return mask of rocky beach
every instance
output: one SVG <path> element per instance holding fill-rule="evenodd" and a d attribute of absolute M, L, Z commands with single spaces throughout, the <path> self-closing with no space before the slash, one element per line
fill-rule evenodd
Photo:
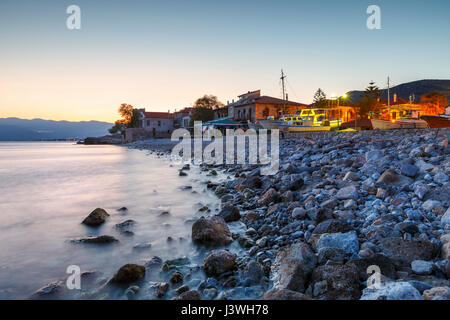
<path fill-rule="evenodd" d="M 283 138 L 280 142 L 280 168 L 274 176 L 261 176 L 258 165 L 200 165 L 202 175 L 213 177 L 223 175 L 227 178 L 222 181 L 204 181 L 206 192 L 214 192 L 220 200 L 220 206 L 211 208 L 205 205 L 192 214 L 196 217 L 186 222 L 192 225 L 191 241 L 199 249 L 196 257 L 181 256 L 167 261 L 153 255 L 141 263 L 130 262 L 120 268 L 109 278 L 96 279 L 95 272 L 83 272 L 83 277 L 92 289 L 82 298 L 153 299 L 197 300 L 202 299 L 341 300 L 450 300 L 450 147 L 448 143 L 450 129 L 422 130 L 369 131 L 330 133 L 313 133 Z M 150 140 L 131 144 L 127 147 L 148 150 L 158 156 L 167 155 L 174 143 L 167 140 Z M 64 291 L 64 279 L 36 291 L 32 298 L 52 297 L 52 293 Z M 100 226 L 110 215 L 100 208 L 93 211 L 82 223 Z M 116 241 L 113 237 L 93 237 L 75 240 L 99 245 Z M 180 177 L 189 177 L 193 165 L 184 165 L 178 170 Z M 134 223 L 131 218 L 116 227 L 125 231 Z M 114 295 L 109 294 L 112 287 L 120 291 Z"/>

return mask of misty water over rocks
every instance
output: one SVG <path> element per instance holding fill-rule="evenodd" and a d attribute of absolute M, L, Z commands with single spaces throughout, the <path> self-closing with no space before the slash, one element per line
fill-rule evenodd
<path fill-rule="evenodd" d="M 371 131 L 330 133 L 310 133 L 280 140 L 280 169 L 274 176 L 261 176 L 258 165 L 200 166 L 201 175 L 206 179 L 202 183 L 220 199 L 220 206 L 217 211 L 206 204 L 200 207 L 190 223 L 190 235 L 196 258 L 181 255 L 170 259 L 149 256 L 145 263 L 129 261 L 101 284 L 97 283 L 89 293 L 88 298 L 139 299 L 340 299 L 412 299 L 441 300 L 450 298 L 449 278 L 450 274 L 450 162 L 448 140 L 450 130 L 426 130 Z M 160 148 L 159 141 L 134 143 L 131 148 L 152 149 L 158 155 L 166 154 L 168 142 L 163 142 L 164 148 Z M 177 167 L 178 178 L 189 178 L 196 166 Z M 371 276 L 374 268 L 380 272 L 374 280 Z M 228 177 L 221 180 L 214 179 L 223 175 Z M 40 294 L 45 297 L 49 287 Z"/>

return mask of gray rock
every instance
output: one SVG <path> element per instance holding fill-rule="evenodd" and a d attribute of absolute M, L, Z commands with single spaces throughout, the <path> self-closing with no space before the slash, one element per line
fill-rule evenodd
<path fill-rule="evenodd" d="M 272 279 L 275 289 L 288 289 L 293 291 L 304 292 L 308 279 L 315 267 L 317 260 L 316 256 L 310 248 L 308 244 L 301 242 L 297 242 L 290 246 L 289 248 L 279 251 L 273 266 Z"/>
<path fill-rule="evenodd" d="M 246 284 L 250 285 L 259 284 L 264 274 L 263 270 L 260 264 L 254 260 L 251 260 L 245 267 L 242 272 L 242 277 L 246 283 Z"/>
<path fill-rule="evenodd" d="M 421 275 L 428 275 L 432 273 L 433 269 L 433 262 L 429 261 L 419 260 L 413 260 L 411 264 L 412 271 L 416 274 Z"/>
<path fill-rule="evenodd" d="M 423 300 L 422 296 L 418 290 L 408 282 L 390 282 L 383 285 L 375 285 L 374 288 L 367 288 L 363 290 L 363 294 L 360 300 Z"/>
<path fill-rule="evenodd" d="M 328 247 L 341 249 L 348 254 L 357 254 L 359 250 L 359 244 L 358 237 L 355 231 L 351 231 L 346 233 L 337 233 L 323 234 L 319 239 L 316 246 L 318 251 L 323 248 Z"/>
<path fill-rule="evenodd" d="M 351 185 L 350 185 L 339 190 L 337 194 L 336 193 L 336 198 L 341 200 L 352 199 L 357 200 L 358 198 L 358 192 L 355 186 Z"/>
<path fill-rule="evenodd" d="M 441 223 L 445 225 L 450 225 L 450 207 L 446 210 L 445 214 L 441 217 Z"/>
<path fill-rule="evenodd" d="M 410 177 L 414 177 L 418 174 L 419 170 L 420 169 L 416 166 L 411 164 L 405 163 L 403 163 L 401 167 L 401 173 L 406 176 Z"/>

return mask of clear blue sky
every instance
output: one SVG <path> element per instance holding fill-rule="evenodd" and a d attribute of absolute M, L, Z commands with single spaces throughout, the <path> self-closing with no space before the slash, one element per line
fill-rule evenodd
<path fill-rule="evenodd" d="M 161 111 L 188 106 L 198 97 L 204 94 L 216 94 L 224 103 L 249 90 L 261 89 L 263 94 L 281 97 L 279 74 L 282 67 L 287 74 L 289 99 L 309 104 L 316 89 L 320 87 L 329 95 L 333 93 L 340 94 L 353 89 L 363 89 L 372 79 L 381 87 L 386 87 L 386 77 L 390 76 L 394 85 L 420 79 L 450 79 L 450 0 L 416 1 L 397 0 L 283 1 L 247 0 L 171 1 L 107 0 L 42 0 L 38 1 L 0 0 L 0 116 L 40 117 L 52 119 L 85 120 L 89 119 L 112 120 L 117 117 L 116 108 L 123 102 L 155 111 Z M 70 31 L 66 27 L 66 7 L 72 4 L 80 5 L 82 29 Z M 366 9 L 370 4 L 380 5 L 382 30 L 367 30 L 366 25 Z"/>

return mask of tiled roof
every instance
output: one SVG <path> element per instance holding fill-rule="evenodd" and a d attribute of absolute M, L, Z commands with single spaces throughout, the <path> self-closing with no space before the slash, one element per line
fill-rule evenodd
<path fill-rule="evenodd" d="M 167 119 L 171 119 L 172 117 L 172 115 L 170 113 L 166 112 L 144 112 L 145 118 L 150 118 Z"/>
<path fill-rule="evenodd" d="M 250 98 L 246 100 L 242 101 L 238 101 L 231 105 L 235 107 L 238 107 L 250 104 L 258 103 L 260 104 L 264 104 L 285 105 L 303 106 L 307 106 L 306 104 L 290 101 L 286 101 L 278 98 L 267 96 L 259 96 L 261 97 Z"/>

